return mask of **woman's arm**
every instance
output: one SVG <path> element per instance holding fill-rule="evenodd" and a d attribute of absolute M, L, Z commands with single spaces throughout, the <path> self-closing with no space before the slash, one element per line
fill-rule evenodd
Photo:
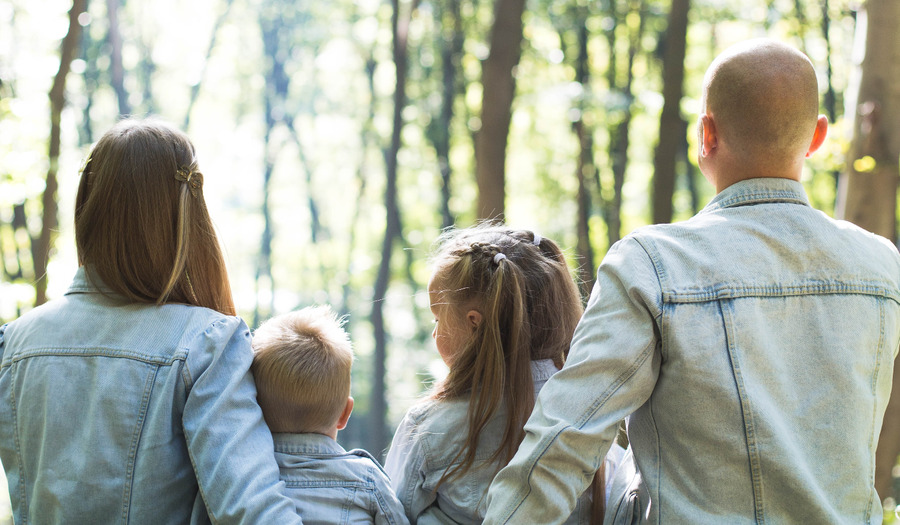
<path fill-rule="evenodd" d="M 256 386 L 249 371 L 252 358 L 249 329 L 239 318 L 229 317 L 215 322 L 192 342 L 185 365 L 185 379 L 188 391 L 182 421 L 187 447 L 207 511 L 213 523 L 301 523 L 293 504 L 283 493 L 283 486 L 274 457 L 273 440 L 256 400 Z"/>

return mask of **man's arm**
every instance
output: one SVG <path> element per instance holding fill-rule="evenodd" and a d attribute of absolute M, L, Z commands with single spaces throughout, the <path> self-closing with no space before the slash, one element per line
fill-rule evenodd
<path fill-rule="evenodd" d="M 600 266 L 596 283 L 584 315 L 575 332 L 569 358 L 563 369 L 550 379 L 540 393 L 534 410 L 525 427 L 526 436 L 513 459 L 495 478 L 489 490 L 486 523 L 558 523 L 564 521 L 574 509 L 578 496 L 586 489 L 615 437 L 617 423 L 645 403 L 651 394 L 659 374 L 660 361 L 658 321 L 661 315 L 661 294 L 656 270 L 640 243 L 630 236 L 613 246 Z"/>

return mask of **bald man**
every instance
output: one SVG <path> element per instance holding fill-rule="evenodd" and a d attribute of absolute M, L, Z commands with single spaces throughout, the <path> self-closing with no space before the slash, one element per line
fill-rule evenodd
<path fill-rule="evenodd" d="M 702 114 L 699 119 L 699 166 L 718 194 L 698 215 L 682 223 L 642 227 L 613 246 L 605 257 L 583 318 L 576 331 L 566 366 L 543 387 L 517 455 L 496 477 L 489 491 L 486 523 L 559 523 L 569 516 L 579 495 L 587 488 L 615 436 L 617 422 L 626 417 L 631 457 L 615 472 L 605 523 L 724 524 L 761 523 L 882 523 L 881 503 L 874 487 L 874 453 L 891 387 L 891 372 L 900 341 L 900 257 L 891 242 L 811 208 L 800 182 L 803 163 L 824 141 L 828 121 L 818 114 L 816 75 L 810 61 L 800 52 L 772 40 L 753 40 L 729 49 L 711 64 L 704 81 Z"/>

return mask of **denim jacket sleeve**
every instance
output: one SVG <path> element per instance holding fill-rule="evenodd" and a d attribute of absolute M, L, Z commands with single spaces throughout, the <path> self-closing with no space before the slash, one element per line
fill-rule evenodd
<path fill-rule="evenodd" d="M 385 461 L 385 469 L 390 479 L 395 492 L 405 511 L 410 523 L 415 523 L 421 513 L 436 503 L 436 497 L 434 492 L 424 487 L 425 474 L 423 469 L 426 458 L 426 452 L 417 434 L 417 424 L 411 414 L 407 412 L 396 431 Z"/>
<path fill-rule="evenodd" d="M 489 489 L 487 515 L 484 523 L 560 523 L 570 515 L 578 497 L 590 483 L 592 473 L 598 469 L 615 436 L 617 422 L 647 402 L 658 378 L 661 359 L 659 322 L 662 302 L 659 282 L 650 257 L 634 237 L 627 237 L 612 247 L 601 265 L 586 311 L 576 330 L 568 359 L 562 370 L 549 379 L 539 395 L 534 410 L 525 427 L 526 436 L 510 464 L 500 471 Z"/>
<path fill-rule="evenodd" d="M 386 474 L 378 466 L 381 475 L 376 477 L 375 481 L 376 485 L 375 495 L 376 499 L 377 509 L 375 520 L 375 525 L 408 525 L 409 522 L 402 504 L 397 497 Z"/>
<path fill-rule="evenodd" d="M 283 487 L 274 457 L 273 439 L 263 419 L 261 410 L 256 401 L 256 388 L 249 370 L 252 359 L 249 330 L 240 318 L 229 317 L 215 322 L 191 343 L 185 367 L 185 379 L 188 391 L 182 421 L 187 446 L 203 500 L 212 523 L 301 523 L 292 503 L 283 493 Z"/>

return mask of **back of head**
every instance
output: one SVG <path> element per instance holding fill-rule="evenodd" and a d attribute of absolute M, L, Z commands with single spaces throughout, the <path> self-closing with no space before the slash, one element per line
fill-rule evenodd
<path fill-rule="evenodd" d="M 713 117 L 719 135 L 742 164 L 760 168 L 764 171 L 770 167 L 777 169 L 779 164 L 792 161 L 805 154 L 815 131 L 818 111 L 818 94 L 815 70 L 807 57 L 793 47 L 768 39 L 754 39 L 732 46 L 717 57 L 708 69 L 704 80 L 703 99 L 704 112 Z"/>
<path fill-rule="evenodd" d="M 105 133 L 92 150 L 82 174 L 76 199 L 75 232 L 79 261 L 85 268 L 87 278 L 132 301 L 161 304 L 171 302 L 203 306 L 234 316 L 235 311 L 224 261 L 202 193 L 203 176 L 198 170 L 194 147 L 184 133 L 163 123 L 152 120 L 123 120 Z"/>
<path fill-rule="evenodd" d="M 273 432 L 305 433 L 310 432 L 327 434 L 334 430 L 350 395 L 353 354 L 348 334 L 342 329 L 342 323 L 329 307 L 310 307 L 273 318 L 262 324 L 253 334 L 254 359 L 252 369 L 258 392 L 258 400 L 268 425 Z"/>
<path fill-rule="evenodd" d="M 438 252 L 435 258 L 432 285 L 449 308 L 476 309 L 483 318 L 452 362 L 448 376 L 434 394 L 438 399 L 469 395 L 469 431 L 466 456 L 459 471 L 464 472 L 473 460 L 479 431 L 504 402 L 508 415 L 502 448 L 494 455 L 508 462 L 524 435 L 522 428 L 533 406 L 532 360 L 552 359 L 558 368 L 562 366 L 582 311 L 581 299 L 562 252 L 556 243 L 531 232 L 484 224 L 466 229 L 447 232 L 438 241 Z"/>

